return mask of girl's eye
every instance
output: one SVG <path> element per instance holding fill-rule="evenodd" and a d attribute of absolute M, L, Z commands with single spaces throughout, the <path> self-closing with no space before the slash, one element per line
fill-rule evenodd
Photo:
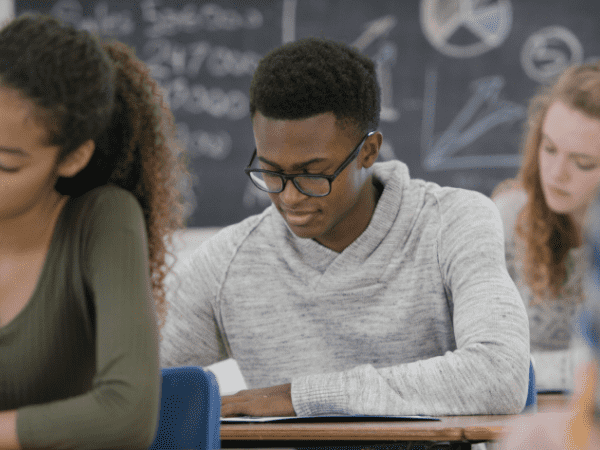
<path fill-rule="evenodd" d="M 0 165 L 0 170 L 5 172 L 14 173 L 20 170 L 20 168 L 12 168 L 1 166 Z"/>
<path fill-rule="evenodd" d="M 575 163 L 577 167 L 581 170 L 588 171 L 590 171 L 598 167 L 597 166 L 597 165 L 593 163 L 581 163 L 576 161 Z"/>
<path fill-rule="evenodd" d="M 556 149 L 552 146 L 548 145 L 544 145 L 543 148 L 544 151 L 550 154 L 554 154 L 556 153 Z"/>

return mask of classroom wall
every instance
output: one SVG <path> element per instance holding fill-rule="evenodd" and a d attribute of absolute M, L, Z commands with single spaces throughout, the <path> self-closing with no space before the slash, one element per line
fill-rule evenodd
<path fill-rule="evenodd" d="M 488 0 L 476 3 L 459 0 L 210 0 L 61 0 L 41 2 L 37 0 L 0 0 L 0 19 L 33 10 L 53 14 L 82 28 L 111 34 L 135 48 L 138 56 L 149 65 L 174 113 L 182 141 L 191 156 L 192 177 L 180 186 L 188 201 L 188 228 L 175 236 L 175 250 L 179 260 L 184 260 L 202 243 L 222 227 L 262 211 L 269 203 L 268 196 L 253 187 L 243 172 L 254 146 L 248 110 L 248 90 L 255 63 L 269 50 L 281 44 L 309 36 L 327 37 L 354 45 L 374 60 L 382 90 L 381 130 L 385 138 L 379 160 L 400 159 L 408 164 L 412 176 L 446 185 L 477 190 L 488 195 L 499 181 L 514 176 L 520 163 L 519 147 L 528 99 L 569 65 L 600 58 L 599 0 Z"/>
<path fill-rule="evenodd" d="M 399 159 L 408 164 L 412 176 L 445 185 L 473 189 L 488 195 L 498 182 L 515 174 L 520 162 L 519 145 L 528 98 L 569 64 L 600 57 L 599 0 L 489 0 L 469 3 L 462 0 L 211 0 L 58 0 L 52 1 L 16 0 L 16 14 L 30 10 L 49 12 L 86 29 L 111 34 L 136 48 L 137 54 L 149 65 L 174 113 L 182 139 L 191 156 L 192 178 L 181 185 L 189 204 L 189 228 L 222 227 L 261 211 L 270 202 L 267 196 L 253 187 L 243 171 L 255 146 L 248 111 L 248 90 L 254 66 L 267 51 L 283 43 L 309 36 L 320 36 L 351 43 L 374 60 L 382 90 L 381 131 L 384 137 L 380 160 Z"/>
<path fill-rule="evenodd" d="M 14 15 L 14 0 L 0 0 L 0 22 L 11 19 Z"/>

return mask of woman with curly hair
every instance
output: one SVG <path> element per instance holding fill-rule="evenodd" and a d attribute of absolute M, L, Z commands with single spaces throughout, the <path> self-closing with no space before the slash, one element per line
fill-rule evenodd
<path fill-rule="evenodd" d="M 553 85 L 542 89 L 530 102 L 523 145 L 523 163 L 515 180 L 508 180 L 500 184 L 492 195 L 503 217 L 506 241 L 507 266 L 520 291 L 529 314 L 531 351 L 535 362 L 537 384 L 539 389 L 560 390 L 573 389 L 573 374 L 577 361 L 588 358 L 584 348 L 571 338 L 571 322 L 583 299 L 582 277 L 585 271 L 585 263 L 582 233 L 583 218 L 600 180 L 600 63 L 572 67 L 565 71 Z"/>
<path fill-rule="evenodd" d="M 146 67 L 127 46 L 117 42 L 101 43 L 96 37 L 45 16 L 21 16 L 0 30 L 0 448 L 148 448 L 155 436 L 160 400 L 157 313 L 161 323 L 166 311 L 164 279 L 170 268 L 165 259 L 172 231 L 182 226 L 182 206 L 176 186 L 185 169 L 174 151 L 174 121 Z"/>

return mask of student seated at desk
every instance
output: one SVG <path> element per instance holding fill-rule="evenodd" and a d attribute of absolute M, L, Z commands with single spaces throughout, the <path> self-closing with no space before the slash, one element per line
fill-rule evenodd
<path fill-rule="evenodd" d="M 582 241 L 582 221 L 586 209 L 600 180 L 600 63 L 572 67 L 565 71 L 553 86 L 545 87 L 531 100 L 523 149 L 523 163 L 516 180 L 509 180 L 499 185 L 492 196 L 501 213 L 505 228 L 507 264 L 511 275 L 519 288 L 528 312 L 531 338 L 530 344 L 536 373 L 536 384 L 539 389 L 572 390 L 574 367 L 587 358 L 587 349 L 571 338 L 571 323 L 583 300 L 582 276 L 585 270 Z"/>
<path fill-rule="evenodd" d="M 193 365 L 205 366 L 230 357 L 236 360 L 250 389 L 222 398 L 222 415 L 299 416 L 330 414 L 448 415 L 457 414 L 509 414 L 521 412 L 526 400 L 530 359 L 526 310 L 506 269 L 501 219 L 492 201 L 477 192 L 450 188 L 410 178 L 408 167 L 400 161 L 376 163 L 383 136 L 378 130 L 380 97 L 373 61 L 348 45 L 310 37 L 270 51 L 259 63 L 250 86 L 250 108 L 256 148 L 249 143 L 247 173 L 258 189 L 268 192 L 273 204 L 263 212 L 222 230 L 197 249 L 178 274 L 180 286 L 173 294 L 161 344 L 162 366 Z"/>
<path fill-rule="evenodd" d="M 516 421 L 502 441 L 502 450 L 527 450 L 532 449 L 555 450 L 600 450 L 600 389 L 599 385 L 600 339 L 600 198 L 599 195 L 586 212 L 586 252 L 584 276 L 584 287 L 585 299 L 583 305 L 583 314 L 578 315 L 578 319 L 575 323 L 574 334 L 586 338 L 587 344 L 595 356 L 593 360 L 579 364 L 575 371 L 574 393 L 567 407 L 556 412 L 538 414 Z"/>
<path fill-rule="evenodd" d="M 117 42 L 100 44 L 96 38 L 44 16 L 21 16 L 0 30 L 0 449 L 35 448 L 101 449 L 146 449 L 154 439 L 160 404 L 160 380 L 156 310 L 164 316 L 165 237 L 179 222 L 176 193 L 172 188 L 177 165 L 168 144 L 172 131 L 169 127 L 170 113 L 161 103 L 157 84 L 131 50 Z"/>

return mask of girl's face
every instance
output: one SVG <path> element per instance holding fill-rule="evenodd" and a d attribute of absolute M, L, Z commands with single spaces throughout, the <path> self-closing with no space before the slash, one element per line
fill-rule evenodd
<path fill-rule="evenodd" d="M 562 101 L 556 101 L 550 106 L 542 126 L 542 137 L 538 154 L 541 183 L 545 199 L 549 208 L 556 213 L 570 215 L 576 222 L 580 224 L 587 207 L 593 198 L 600 179 L 600 120 L 591 118 L 583 113 L 566 106 Z"/>
<path fill-rule="evenodd" d="M 46 131 L 44 127 L 34 119 L 34 105 L 21 97 L 17 91 L 0 86 L 0 221 L 5 221 L 21 216 L 33 208 L 50 195 L 55 197 L 58 193 L 53 189 L 57 178 L 56 162 L 60 148 L 45 145 Z"/>

